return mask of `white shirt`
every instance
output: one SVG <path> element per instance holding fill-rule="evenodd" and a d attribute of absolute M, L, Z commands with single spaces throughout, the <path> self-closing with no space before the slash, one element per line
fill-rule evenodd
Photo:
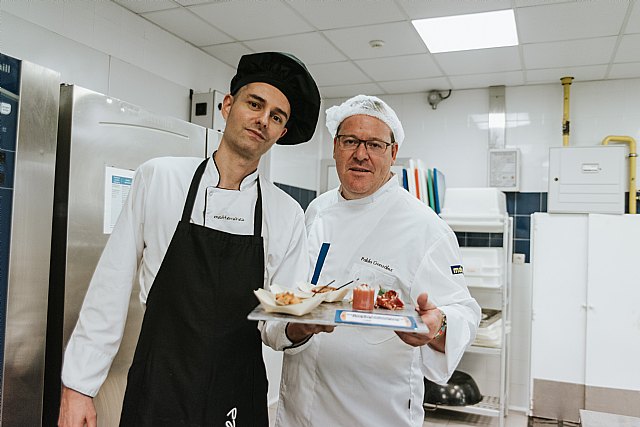
<path fill-rule="evenodd" d="M 101 257 L 91 281 L 76 326 L 65 351 L 62 373 L 62 384 L 87 395 L 95 396 L 104 381 L 121 342 L 132 288 L 137 278 L 140 286 L 139 295 L 141 303 L 145 302 L 181 216 L 188 191 L 194 173 L 202 158 L 166 158 L 152 159 L 137 168 L 130 193 Z M 264 240 L 265 256 L 264 287 L 274 283 L 291 286 L 308 277 L 307 250 L 303 211 L 297 202 L 270 182 L 261 178 L 263 218 L 262 235 Z M 190 222 L 235 234 L 253 235 L 254 209 L 257 198 L 257 171 L 242 180 L 239 191 L 216 188 L 219 181 L 219 173 L 213 159 L 209 159 L 198 189 Z M 291 344 L 284 334 L 284 324 L 271 322 L 262 331 L 275 338 L 275 347 L 282 348 Z"/>
<path fill-rule="evenodd" d="M 325 193 L 311 203 L 306 214 L 311 268 L 315 264 L 322 242 L 331 244 L 318 283 L 327 283 L 335 278 L 338 284 L 357 278 L 370 284 L 396 290 L 407 305 L 414 305 L 419 294 L 427 292 L 430 300 L 445 312 L 448 320 L 446 353 L 437 352 L 427 345 L 417 348 L 408 346 L 391 330 L 339 326 L 331 333 L 317 334 L 303 347 L 285 351 L 276 427 L 372 426 L 381 427 L 422 426 L 424 418 L 423 401 L 424 390 L 423 375 L 437 383 L 446 383 L 474 338 L 480 318 L 480 307 L 470 295 L 463 276 L 453 267 L 462 264 L 455 234 L 433 211 L 403 189 L 394 177 L 371 196 L 356 200 L 346 200 L 335 190 Z"/>

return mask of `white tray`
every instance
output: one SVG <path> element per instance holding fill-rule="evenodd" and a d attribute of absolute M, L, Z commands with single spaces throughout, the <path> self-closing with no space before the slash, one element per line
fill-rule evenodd
<path fill-rule="evenodd" d="M 342 326 L 349 326 L 388 329 L 402 331 L 427 333 L 428 329 L 413 307 L 397 310 L 375 309 L 371 312 L 354 311 L 348 301 L 329 303 L 324 302 L 307 314 L 299 316 L 279 313 L 266 312 L 260 303 L 248 316 L 248 320 L 276 320 L 297 323 Z"/>

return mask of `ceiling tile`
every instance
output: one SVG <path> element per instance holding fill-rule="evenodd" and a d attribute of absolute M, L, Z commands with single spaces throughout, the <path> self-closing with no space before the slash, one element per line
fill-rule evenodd
<path fill-rule="evenodd" d="M 625 31 L 626 34 L 635 33 L 640 33 L 640 3 L 635 2 L 633 6 L 629 6 L 633 8 L 629 17 Z"/>
<path fill-rule="evenodd" d="M 142 14 L 142 16 L 148 19 L 156 24 L 186 41 L 198 46 L 202 46 L 216 44 L 225 43 L 233 41 L 231 38 L 205 22 L 197 16 L 184 8 L 163 11 L 151 12 Z"/>
<path fill-rule="evenodd" d="M 359 69 L 352 62 L 339 62 L 335 63 L 309 65 L 308 68 L 319 86 L 333 86 L 350 84 L 371 83 L 371 80 Z"/>
<path fill-rule="evenodd" d="M 484 73 L 513 71 L 521 68 L 519 51 L 518 47 L 504 47 L 498 48 L 442 53 L 433 55 L 435 62 L 439 64 L 447 75 L 465 75 L 477 73 Z"/>
<path fill-rule="evenodd" d="M 452 86 L 447 79 L 443 77 L 438 77 L 438 78 L 403 80 L 396 81 L 380 82 L 379 84 L 387 93 L 392 94 L 427 92 L 431 90 L 443 90 L 448 89 Z"/>
<path fill-rule="evenodd" d="M 341 50 L 352 59 L 361 59 L 394 56 L 421 53 L 427 53 L 427 49 L 414 28 L 409 22 L 397 22 L 387 24 L 366 26 L 343 29 L 323 31 L 323 32 L 335 46 Z M 372 40 L 383 40 L 385 44 L 381 47 L 373 48 L 368 44 Z"/>
<path fill-rule="evenodd" d="M 245 44 L 255 51 L 279 51 L 292 53 L 303 61 L 307 65 L 311 64 L 343 61 L 348 59 L 320 34 L 314 32 L 273 38 L 248 41 Z"/>
<path fill-rule="evenodd" d="M 587 39 L 571 41 L 533 44 L 522 46 L 524 61 L 527 69 L 551 68 L 571 66 L 577 66 L 606 64 L 610 62 L 616 41 L 616 37 L 602 37 L 604 38 Z"/>
<path fill-rule="evenodd" d="M 511 9 L 511 0 L 494 0 L 472 1 L 431 0 L 427 1 L 405 0 L 398 0 L 398 3 L 401 7 L 408 14 L 410 19 L 415 19 L 457 15 L 484 12 L 496 10 Z"/>
<path fill-rule="evenodd" d="M 353 0 L 349 1 L 339 0 L 307 1 L 289 1 L 288 4 L 297 11 L 308 21 L 317 28 L 322 30 L 364 25 L 375 24 L 405 20 L 406 18 L 403 12 L 398 8 L 394 2 L 386 0 Z"/>
<path fill-rule="evenodd" d="M 214 57 L 231 66 L 236 68 L 242 55 L 254 52 L 241 43 L 237 42 L 234 43 L 229 43 L 203 47 L 202 49 L 210 54 Z"/>
<path fill-rule="evenodd" d="M 608 78 L 614 79 L 623 78 L 637 78 L 640 74 L 640 62 L 634 62 L 636 63 L 615 64 L 612 66 L 608 76 Z"/>
<path fill-rule="evenodd" d="M 183 6 L 188 6 L 207 3 L 212 3 L 217 2 L 222 0 L 175 0 L 175 1 Z"/>
<path fill-rule="evenodd" d="M 520 43 L 522 44 L 552 41 L 569 40 L 615 35 L 619 34 L 626 14 L 627 6 L 626 2 L 594 1 L 587 2 L 576 2 L 536 6 L 516 9 L 516 19 Z"/>
<path fill-rule="evenodd" d="M 423 54 L 419 55 L 402 56 L 387 58 L 380 58 L 354 61 L 364 72 L 376 81 L 389 81 L 405 79 L 416 79 L 421 78 L 442 76 L 441 72 L 429 54 Z"/>
<path fill-rule="evenodd" d="M 314 30 L 311 26 L 297 16 L 295 12 L 278 0 L 235 0 L 192 6 L 187 7 L 213 25 L 240 41 L 307 32 Z"/>
<path fill-rule="evenodd" d="M 567 76 L 571 76 L 575 78 L 575 81 L 585 81 L 600 80 L 604 78 L 608 67 L 608 65 L 597 65 L 593 66 L 569 67 L 531 70 L 528 70 L 526 74 L 526 79 L 527 83 L 560 83 L 560 78 Z"/>
<path fill-rule="evenodd" d="M 179 7 L 179 4 L 171 0 L 157 0 L 151 1 L 129 0 L 113 0 L 114 2 L 119 4 L 128 9 L 136 13 L 141 13 L 162 10 L 170 9 Z"/>
<path fill-rule="evenodd" d="M 616 63 L 625 62 L 634 62 L 640 60 L 640 34 L 634 34 L 632 35 L 625 35 L 621 37 L 621 40 L 616 53 L 615 60 Z"/>
<path fill-rule="evenodd" d="M 547 4 L 545 5 L 554 4 L 565 3 L 569 1 L 575 1 L 573 0 L 515 0 L 515 3 L 516 7 L 526 7 Z"/>
<path fill-rule="evenodd" d="M 373 83 L 366 84 L 358 84 L 334 86 L 324 86 L 319 88 L 322 99 L 339 98 L 345 98 L 355 96 L 360 94 L 371 95 L 378 95 L 385 94 L 385 91 L 377 85 Z"/>
<path fill-rule="evenodd" d="M 515 86 L 524 84 L 523 72 L 519 71 L 513 71 L 513 72 L 479 74 L 460 76 L 454 76 L 450 77 L 454 89 L 461 89 L 484 88 L 491 86 L 501 85 L 508 86 Z"/>

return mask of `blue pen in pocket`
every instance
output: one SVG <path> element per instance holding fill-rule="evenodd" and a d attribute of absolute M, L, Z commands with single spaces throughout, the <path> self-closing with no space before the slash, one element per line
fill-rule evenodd
<path fill-rule="evenodd" d="M 315 286 L 318 282 L 319 278 L 323 265 L 329 249 L 330 243 L 322 243 L 322 245 L 319 252 L 311 282 Z"/>

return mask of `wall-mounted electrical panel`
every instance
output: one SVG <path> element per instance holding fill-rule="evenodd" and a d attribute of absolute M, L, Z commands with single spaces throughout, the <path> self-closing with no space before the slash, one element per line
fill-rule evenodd
<path fill-rule="evenodd" d="M 520 185 L 520 151 L 516 148 L 503 148 L 499 149 L 490 149 L 488 153 L 489 187 L 497 188 L 502 191 L 519 191 Z"/>
<path fill-rule="evenodd" d="M 212 129 L 221 135 L 224 130 L 225 121 L 221 113 L 221 108 L 224 97 L 225 94 L 219 91 L 213 91 L 205 93 L 195 93 L 192 95 L 191 116 L 190 122 Z"/>
<path fill-rule="evenodd" d="M 600 146 L 593 147 L 555 147 L 550 149 L 549 166 L 548 212 L 555 213 L 607 213 L 624 214 L 626 147 Z"/>

